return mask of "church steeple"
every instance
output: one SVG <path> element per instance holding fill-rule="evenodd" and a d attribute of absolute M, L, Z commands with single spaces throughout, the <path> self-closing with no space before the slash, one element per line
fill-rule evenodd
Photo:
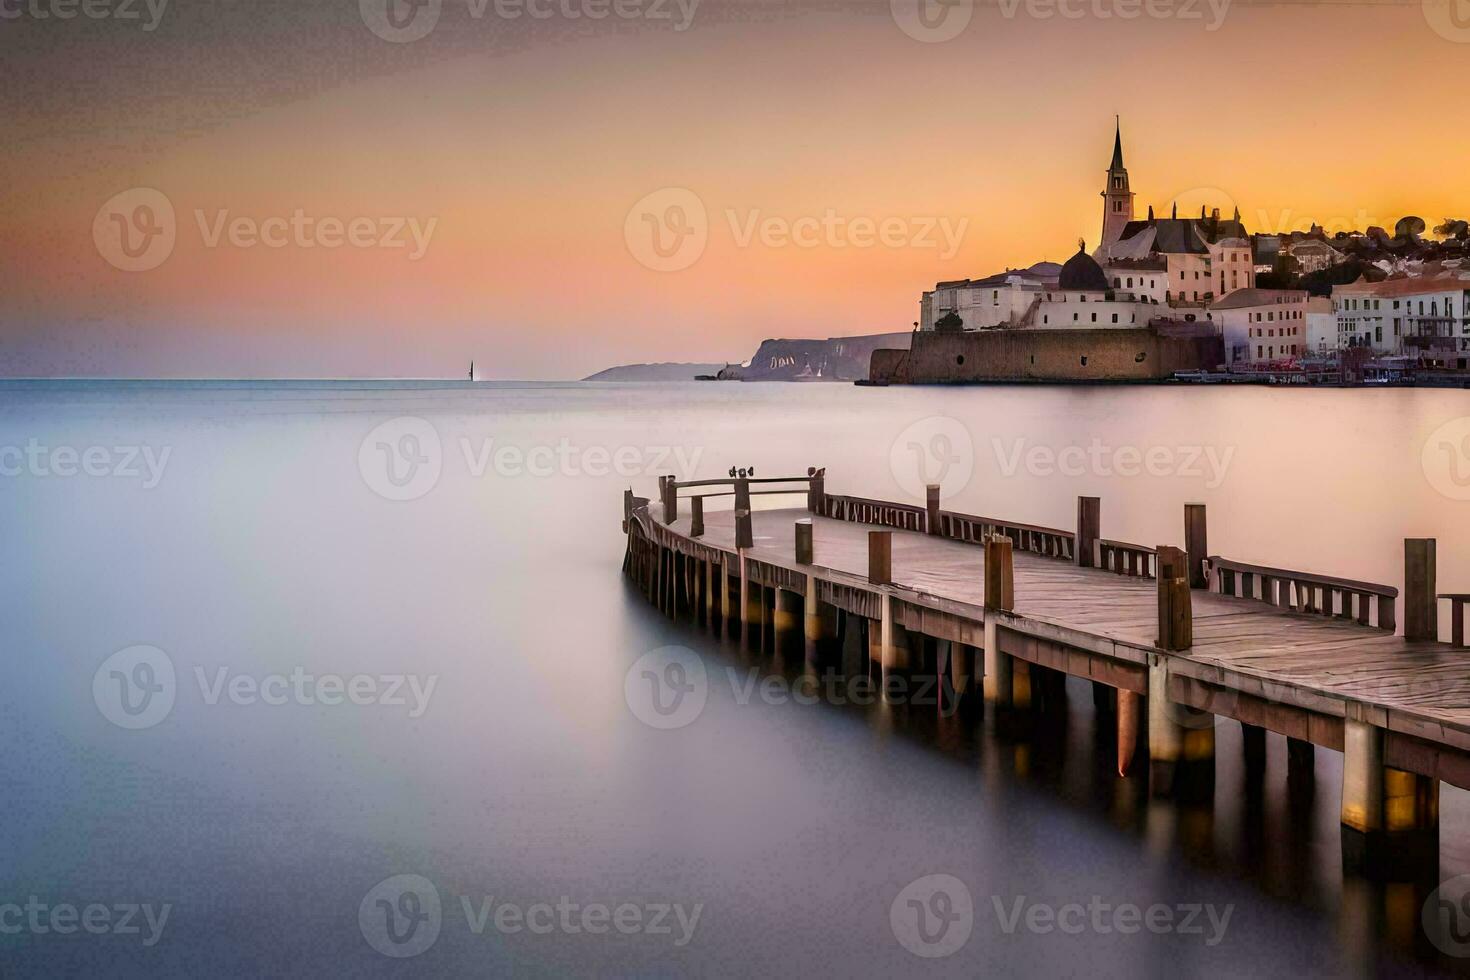
<path fill-rule="evenodd" d="M 1101 195 L 1104 199 L 1104 210 L 1099 251 L 1103 251 L 1120 240 L 1127 225 L 1134 217 L 1134 195 L 1130 190 L 1128 174 L 1123 161 L 1120 118 L 1115 123 L 1115 140 L 1112 157 L 1107 173 L 1105 188 Z"/>

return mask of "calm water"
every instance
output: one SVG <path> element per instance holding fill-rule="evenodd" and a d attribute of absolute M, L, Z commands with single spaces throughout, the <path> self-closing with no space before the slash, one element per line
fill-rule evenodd
<path fill-rule="evenodd" d="M 0 691 L 6 819 L 0 820 L 0 973 L 583 975 L 1307 975 L 1454 970 L 1417 928 L 1425 886 L 1345 880 L 1338 848 L 1338 755 L 1319 751 L 1313 794 L 1287 794 L 1283 744 L 1273 736 L 1264 787 L 1247 789 L 1236 725 L 1221 726 L 1213 805 L 1150 801 L 1142 779 L 1117 780 L 1084 687 L 1071 689 L 1068 710 L 1018 741 L 922 709 L 804 705 L 743 695 L 745 677 L 796 669 L 654 612 L 622 579 L 621 489 L 651 494 L 657 472 L 717 477 L 737 463 L 774 476 L 826 464 L 831 491 L 901 497 L 920 463 L 943 468 L 951 508 L 1070 527 L 1077 494 L 1101 495 L 1105 537 L 1182 544 L 1182 502 L 1207 501 L 1215 553 L 1399 584 L 1403 536 L 1437 536 L 1442 590 L 1470 589 L 1470 538 L 1450 439 L 1470 407 L 1463 392 L 1110 389 L 906 389 L 694 384 L 662 386 L 6 385 L 0 393 L 1 484 L 0 614 L 10 667 Z M 655 730 L 629 709 L 624 677 L 641 655 L 674 644 L 696 652 L 713 680 L 699 717 L 679 730 Z M 972 935 L 948 958 L 919 959 L 899 942 L 889 912 L 911 881 L 940 873 L 960 880 L 974 900 Z M 1094 903 L 1229 911 L 1221 929 L 1201 913 L 1197 932 L 1031 929 L 1012 910 Z M 1444 787 L 1439 878 L 1470 872 L 1470 798 Z M 566 928 L 537 903 L 623 911 L 627 933 Z M 378 953 L 390 910 L 401 934 L 416 921 L 420 955 L 398 960 Z M 409 873 L 428 880 L 441 908 L 403 903 L 384 879 Z M 54 907 L 99 905 L 92 934 Z M 5 903 L 46 905 L 25 924 Z M 517 911 L 552 929 L 518 928 Z M 119 930 L 130 903 L 138 933 Z"/>

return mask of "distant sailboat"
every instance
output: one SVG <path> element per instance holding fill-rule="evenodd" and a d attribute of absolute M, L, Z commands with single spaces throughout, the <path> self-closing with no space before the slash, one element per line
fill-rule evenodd
<path fill-rule="evenodd" d="M 477 380 L 475 374 L 474 362 L 472 359 L 470 363 L 468 379 L 472 382 Z"/>

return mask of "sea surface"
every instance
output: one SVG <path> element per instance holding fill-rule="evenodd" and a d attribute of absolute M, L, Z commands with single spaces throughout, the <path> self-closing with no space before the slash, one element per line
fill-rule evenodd
<path fill-rule="evenodd" d="M 657 613 L 621 575 L 623 489 L 653 497 L 657 474 L 718 478 L 737 465 L 778 477 L 825 465 L 830 492 L 916 500 L 925 481 L 939 478 L 951 509 L 1070 528 L 1078 495 L 1100 495 L 1105 538 L 1182 545 L 1182 503 L 1207 502 L 1211 551 L 1232 558 L 1401 585 L 1403 537 L 1437 537 L 1439 591 L 1470 591 L 1470 402 L 1461 391 L 1133 387 L 858 388 L 844 385 L 137 382 L 0 383 L 0 616 L 7 668 L 0 686 L 0 975 L 1051 976 L 1308 976 L 1455 972 L 1467 961 L 1440 952 L 1419 925 L 1430 882 L 1381 882 L 1344 874 L 1339 838 L 1340 757 L 1319 749 L 1311 791 L 1287 793 L 1284 743 L 1272 735 L 1264 785 L 1247 786 L 1237 725 L 1219 726 L 1214 800 L 1190 805 L 1150 798 L 1145 777 L 1118 778 L 1087 687 L 1071 684 L 1066 709 L 1021 735 L 928 707 L 805 703 L 781 695 L 802 667 Z M 685 647 L 708 671 L 703 708 L 671 729 L 634 706 L 640 658 Z M 1444 786 L 1438 879 L 1470 873 L 1470 797 Z M 956 927 L 940 950 L 914 940 L 914 899 L 931 930 Z M 932 902 L 936 880 L 969 903 Z"/>

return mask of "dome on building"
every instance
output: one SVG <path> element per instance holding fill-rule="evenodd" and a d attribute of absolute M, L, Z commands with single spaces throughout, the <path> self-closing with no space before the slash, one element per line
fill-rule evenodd
<path fill-rule="evenodd" d="M 1071 258 L 1062 266 L 1059 277 L 1059 288 L 1064 291 L 1079 291 L 1104 292 L 1111 288 L 1100 265 L 1080 248 L 1078 253 Z"/>

